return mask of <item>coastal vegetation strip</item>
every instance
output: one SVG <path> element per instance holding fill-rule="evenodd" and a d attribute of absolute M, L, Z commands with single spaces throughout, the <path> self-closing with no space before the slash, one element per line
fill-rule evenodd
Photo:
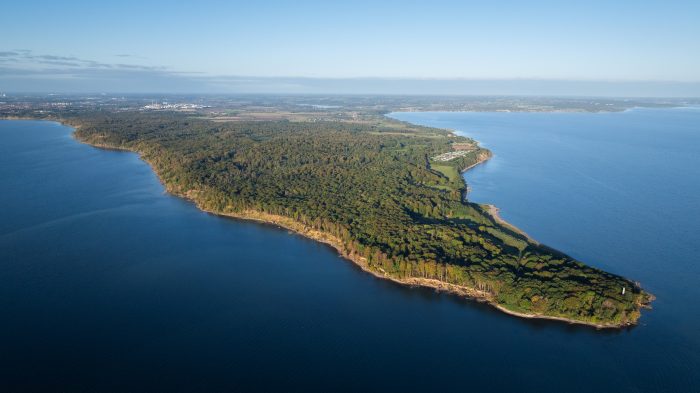
<path fill-rule="evenodd" d="M 124 113 L 87 113 L 64 120 L 79 127 L 75 136 L 84 142 L 103 147 L 126 149 L 138 152 L 154 168 L 169 192 L 192 199 L 201 209 L 218 214 L 273 223 L 328 244 L 369 272 L 401 283 L 434 287 L 487 301 L 514 315 L 557 319 L 603 327 L 620 327 L 637 322 L 641 308 L 653 298 L 632 281 L 594 268 L 537 243 L 481 206 L 464 200 L 466 185 L 458 173 L 491 157 L 489 152 L 470 140 L 443 130 L 416 126 L 404 127 L 398 122 L 386 127 L 386 119 L 376 123 L 259 121 L 253 122 L 214 122 L 178 114 Z M 455 150 L 455 144 L 474 146 L 465 154 L 437 163 L 430 158 Z"/>

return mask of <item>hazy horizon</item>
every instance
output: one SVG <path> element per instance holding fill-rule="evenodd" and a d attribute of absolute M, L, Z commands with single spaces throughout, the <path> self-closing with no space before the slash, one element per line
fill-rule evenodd
<path fill-rule="evenodd" d="M 525 80 L 521 79 L 503 80 L 359 78 L 291 78 L 227 77 L 218 79 L 215 83 L 205 79 L 169 77 L 145 78 L 138 75 L 131 75 L 99 78 L 87 76 L 67 80 L 27 79 L 16 79 L 7 83 L 0 83 L 0 93 L 17 94 L 167 94 L 280 95 L 366 95 L 449 96 L 513 96 L 635 98 L 700 98 L 700 83 L 686 83 L 667 81 L 646 81 L 642 82 L 618 81 L 540 80 Z"/>

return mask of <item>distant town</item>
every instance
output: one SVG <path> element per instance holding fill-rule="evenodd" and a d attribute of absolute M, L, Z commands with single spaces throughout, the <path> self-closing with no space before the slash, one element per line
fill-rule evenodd
<path fill-rule="evenodd" d="M 207 105 L 196 104 L 192 103 L 169 103 L 165 101 L 161 103 L 152 103 L 144 106 L 140 109 L 147 110 L 162 110 L 185 111 L 191 111 L 211 107 Z"/>

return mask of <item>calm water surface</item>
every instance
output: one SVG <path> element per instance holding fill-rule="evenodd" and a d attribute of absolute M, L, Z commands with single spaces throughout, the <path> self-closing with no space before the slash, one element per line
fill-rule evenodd
<path fill-rule="evenodd" d="M 504 216 L 540 240 L 588 262 L 640 281 L 659 297 L 654 310 L 645 314 L 640 327 L 618 332 L 604 332 L 552 322 L 522 320 L 496 312 L 485 306 L 427 290 L 406 288 L 374 278 L 338 257 L 334 250 L 275 227 L 220 218 L 200 212 L 189 203 L 167 195 L 148 166 L 131 153 L 98 150 L 72 140 L 71 129 L 51 122 L 0 121 L 0 391 L 379 391 L 415 391 L 634 392 L 691 391 L 700 388 L 700 337 L 698 239 L 700 216 L 697 199 L 700 188 L 700 110 L 638 111 L 615 114 L 393 114 L 399 118 L 423 124 L 454 128 L 483 142 L 497 154 L 492 161 L 468 173 L 474 200 L 498 204 Z"/>

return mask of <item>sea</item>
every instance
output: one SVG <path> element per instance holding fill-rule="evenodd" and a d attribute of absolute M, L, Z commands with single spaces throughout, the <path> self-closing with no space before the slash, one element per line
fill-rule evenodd
<path fill-rule="evenodd" d="M 327 246 L 271 225 L 223 218 L 200 211 L 189 202 L 167 194 L 148 165 L 133 153 L 97 149 L 74 140 L 71 128 L 54 122 L 5 120 L 0 123 L 0 391 L 131 392 L 143 391 L 318 392 L 394 391 L 411 392 L 700 392 L 700 108 L 636 109 L 613 113 L 391 113 L 390 118 L 447 129 L 476 140 L 495 154 L 491 160 L 466 172 L 470 201 L 496 204 L 503 217 L 539 241 L 589 264 L 635 280 L 658 298 L 635 327 L 621 330 L 601 330 L 554 321 L 520 319 L 500 312 L 487 305 L 424 288 L 407 287 L 368 275 Z"/>

